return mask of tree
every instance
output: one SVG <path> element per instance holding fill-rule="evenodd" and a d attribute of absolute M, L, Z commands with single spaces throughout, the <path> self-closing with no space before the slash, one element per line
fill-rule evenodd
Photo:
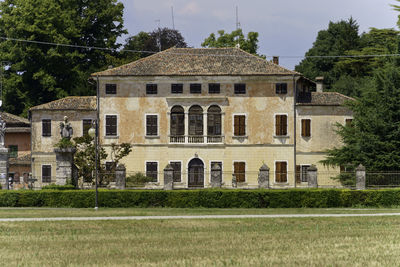
<path fill-rule="evenodd" d="M 93 143 L 93 138 L 87 135 L 80 137 L 73 138 L 77 151 L 74 156 L 74 162 L 78 169 L 78 177 L 82 177 L 84 182 L 93 182 L 93 173 L 95 170 L 95 147 Z M 108 155 L 103 147 L 98 148 L 98 161 L 97 163 L 99 175 L 99 184 L 109 182 L 113 175 L 116 167 L 122 158 L 126 157 L 132 150 L 130 144 L 126 143 L 118 144 L 112 144 L 110 153 L 111 159 L 113 163 L 111 171 L 110 171 L 106 170 L 106 165 L 101 163 L 106 159 L 107 159 Z M 111 175 L 107 174 L 111 172 Z"/>
<path fill-rule="evenodd" d="M 136 35 L 130 37 L 125 40 L 125 44 L 123 48 L 125 50 L 145 51 L 149 51 L 151 53 L 141 52 L 135 53 L 129 52 L 122 53 L 122 57 L 127 61 L 133 61 L 150 55 L 154 52 L 158 52 L 176 46 L 174 47 L 183 48 L 188 46 L 180 32 L 174 29 L 164 28 L 160 28 L 150 32 L 141 32 Z"/>
<path fill-rule="evenodd" d="M 300 64 L 295 67 L 295 70 L 302 73 L 307 77 L 313 79 L 318 76 L 324 76 L 327 89 L 330 89 L 332 84 L 341 76 L 334 69 L 336 63 L 340 59 L 336 58 L 318 58 L 313 56 L 333 56 L 344 55 L 346 51 L 358 49 L 360 46 L 360 37 L 358 34 L 358 26 L 356 22 L 352 17 L 350 19 L 337 22 L 330 22 L 327 30 L 323 30 L 319 31 L 316 40 L 313 44 L 313 47 L 306 52 L 306 58 L 300 62 Z"/>
<path fill-rule="evenodd" d="M 223 30 L 218 31 L 219 36 L 217 38 L 214 33 L 211 33 L 209 37 L 207 37 L 201 45 L 203 47 L 217 47 L 215 48 L 224 47 L 234 47 L 239 43 L 240 48 L 252 54 L 257 55 L 258 45 L 258 32 L 249 32 L 246 39 L 241 29 L 238 29 L 231 32 L 232 33 L 227 33 Z"/>
<path fill-rule="evenodd" d="M 28 40 L 33 42 L 21 42 L 10 39 L 6 40 L 0 40 L 0 57 L 2 61 L 9 62 L 4 74 L 4 89 L 3 96 L 5 104 L 3 108 L 12 113 L 26 115 L 28 109 L 32 106 L 70 95 L 87 95 L 94 94 L 95 89 L 86 82 L 91 73 L 102 69 L 114 60 L 115 56 L 111 51 L 49 45 L 35 42 L 42 42 L 66 44 L 73 46 L 80 46 L 99 47 L 115 49 L 120 46 L 115 42 L 119 36 L 126 32 L 123 28 L 123 5 L 115 0 L 84 1 L 80 0 L 5 0 L 0 2 L 0 37 Z"/>
<path fill-rule="evenodd" d="M 337 166 L 341 165 L 345 166 L 349 164 L 354 167 L 361 163 L 370 171 L 387 171 L 400 169 L 400 71 L 399 67 L 392 63 L 389 63 L 375 72 L 373 83 L 364 93 L 360 99 L 350 104 L 354 117 L 352 125 L 338 125 L 338 133 L 341 137 L 344 145 L 342 147 L 329 150 L 326 160 L 322 161 L 324 164 Z"/>

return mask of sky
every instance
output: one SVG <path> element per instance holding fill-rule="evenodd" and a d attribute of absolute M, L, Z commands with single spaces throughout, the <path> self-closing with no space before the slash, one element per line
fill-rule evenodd
<path fill-rule="evenodd" d="M 173 7 L 175 29 L 179 30 L 190 47 L 200 48 L 201 44 L 212 32 L 217 33 L 218 29 L 230 32 L 236 29 L 236 5 L 238 9 L 238 18 L 244 33 L 254 31 L 259 33 L 259 54 L 266 55 L 268 60 L 273 56 L 280 56 L 280 65 L 290 69 L 300 62 L 305 53 L 311 48 L 319 31 L 327 28 L 330 21 L 334 22 L 352 17 L 356 20 L 359 26 L 360 32 L 367 32 L 371 27 L 380 28 L 398 28 L 397 23 L 399 12 L 393 10 L 392 4 L 400 4 L 397 0 L 185 0 L 120 0 L 124 5 L 124 24 L 129 34 L 123 37 L 122 42 L 127 36 L 135 35 L 141 31 L 150 32 L 159 26 L 173 28 L 171 7 Z M 288 56 L 295 56 L 295 58 L 288 58 Z"/>

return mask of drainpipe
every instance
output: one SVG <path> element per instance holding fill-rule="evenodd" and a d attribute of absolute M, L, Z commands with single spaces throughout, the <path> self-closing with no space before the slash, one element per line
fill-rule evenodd
<path fill-rule="evenodd" d="M 296 128 L 297 116 L 296 111 L 297 93 L 297 83 L 295 77 L 297 75 L 293 74 L 293 95 L 294 93 L 293 100 L 293 109 L 294 115 L 293 113 L 294 128 L 293 126 L 294 132 L 293 146 L 294 144 L 293 160 L 294 164 L 293 168 L 294 172 L 293 171 L 294 177 L 294 188 L 296 188 L 296 167 L 297 163 L 296 156 L 297 158 L 296 149 L 296 143 L 297 145 L 296 138 L 297 138 L 296 133 Z"/>

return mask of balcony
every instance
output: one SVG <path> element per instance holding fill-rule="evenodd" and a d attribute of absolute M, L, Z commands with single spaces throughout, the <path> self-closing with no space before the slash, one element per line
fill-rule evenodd
<path fill-rule="evenodd" d="M 181 135 L 177 136 L 169 136 L 170 140 L 170 143 L 175 144 L 198 144 L 211 143 L 220 144 L 224 142 L 224 136 L 220 135 L 221 136 L 216 136 L 196 135 Z"/>

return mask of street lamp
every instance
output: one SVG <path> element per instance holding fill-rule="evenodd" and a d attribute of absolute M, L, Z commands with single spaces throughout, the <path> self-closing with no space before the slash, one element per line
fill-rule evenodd
<path fill-rule="evenodd" d="M 98 208 L 98 163 L 98 127 L 97 120 L 93 120 L 92 126 L 89 130 L 88 133 L 93 139 L 94 137 L 95 155 L 95 210 L 99 209 Z"/>

